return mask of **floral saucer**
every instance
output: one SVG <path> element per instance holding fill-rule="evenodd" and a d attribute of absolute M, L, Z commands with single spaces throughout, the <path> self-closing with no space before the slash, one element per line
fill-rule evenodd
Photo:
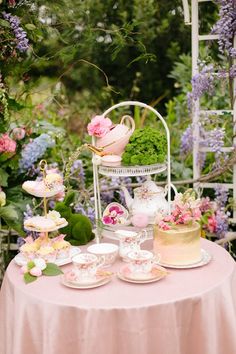
<path fill-rule="evenodd" d="M 129 265 L 124 265 L 126 266 L 121 267 L 118 273 L 117 274 L 118 278 L 124 281 L 135 283 L 143 284 L 155 282 L 165 277 L 168 273 L 163 267 L 154 265 L 150 272 L 145 274 L 143 273 L 134 273 L 130 270 Z"/>
<path fill-rule="evenodd" d="M 70 250 L 70 252 L 69 257 L 65 258 L 60 258 L 56 259 L 53 263 L 54 263 L 59 266 L 62 266 L 68 264 L 72 262 L 72 257 L 76 255 L 82 251 L 79 249 L 81 248 L 72 246 Z M 15 263 L 19 266 L 23 266 L 27 264 L 27 260 L 22 253 L 18 253 L 14 258 Z"/>
<path fill-rule="evenodd" d="M 106 271 L 99 271 L 95 277 L 96 278 L 86 281 L 80 282 L 76 279 L 75 275 L 72 270 L 71 270 L 66 273 L 64 273 L 61 277 L 61 283 L 66 286 L 71 288 L 78 289 L 89 289 L 99 287 L 108 283 L 111 279 L 113 273 Z"/>

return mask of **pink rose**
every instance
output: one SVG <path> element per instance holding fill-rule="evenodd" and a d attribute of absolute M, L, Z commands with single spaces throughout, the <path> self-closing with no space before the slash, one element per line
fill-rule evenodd
<path fill-rule="evenodd" d="M 87 127 L 88 133 L 91 136 L 102 137 L 106 135 L 110 130 L 112 126 L 112 121 L 108 118 L 103 117 L 103 116 L 98 115 L 94 117 L 88 125 Z"/>
<path fill-rule="evenodd" d="M 12 134 L 13 138 L 16 140 L 22 140 L 25 136 L 26 133 L 24 128 L 18 127 L 17 127 L 13 129 Z"/>
<path fill-rule="evenodd" d="M 34 276 L 38 277 L 42 275 L 42 270 L 39 268 L 35 266 L 34 268 L 33 266 L 33 268 L 29 270 L 29 273 Z"/>
<path fill-rule="evenodd" d="M 16 148 L 16 142 L 10 138 L 8 134 L 6 132 L 4 135 L 3 133 L 1 137 L 0 138 L 0 153 L 3 152 L 15 152 Z"/>

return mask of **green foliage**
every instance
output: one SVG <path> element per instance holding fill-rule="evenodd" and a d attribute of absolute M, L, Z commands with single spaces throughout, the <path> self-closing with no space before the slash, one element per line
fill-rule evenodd
<path fill-rule="evenodd" d="M 33 282 L 37 280 L 37 277 L 32 275 L 31 274 L 27 272 L 28 273 L 24 273 L 24 280 L 26 284 L 32 283 Z"/>
<path fill-rule="evenodd" d="M 63 218 L 64 217 L 67 221 L 69 225 L 61 229 L 61 232 L 67 235 L 65 239 L 69 241 L 73 245 L 82 245 L 86 244 L 94 238 L 94 235 L 92 231 L 92 225 L 88 217 L 80 214 L 76 214 L 72 212 L 71 205 L 74 199 L 75 195 L 74 191 L 70 191 L 68 195 L 65 197 L 65 201 L 56 203 L 55 210 L 59 212 Z"/>
<path fill-rule="evenodd" d="M 47 264 L 46 268 L 42 271 L 43 275 L 50 276 L 55 276 L 60 274 L 64 274 L 63 273 L 61 270 L 56 264 L 52 263 L 47 263 Z"/>
<path fill-rule="evenodd" d="M 128 144 L 125 149 L 125 151 L 122 156 L 122 162 L 126 165 L 148 165 L 156 163 L 163 163 L 165 160 L 167 152 L 167 146 L 166 135 L 157 130 L 150 127 L 146 127 L 141 129 L 136 129 L 130 139 Z"/>

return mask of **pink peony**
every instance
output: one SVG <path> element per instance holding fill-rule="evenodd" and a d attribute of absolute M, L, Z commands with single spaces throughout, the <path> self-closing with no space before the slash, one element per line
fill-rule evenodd
<path fill-rule="evenodd" d="M 108 118 L 103 117 L 103 116 L 98 115 L 94 117 L 88 125 L 87 127 L 88 133 L 91 136 L 102 137 L 106 135 L 110 130 L 112 126 L 112 121 Z"/>
<path fill-rule="evenodd" d="M 42 275 L 42 270 L 38 267 L 34 266 L 36 267 L 34 267 L 28 271 L 30 272 L 29 273 L 34 276 L 38 277 Z"/>
<path fill-rule="evenodd" d="M 0 153 L 3 152 L 15 152 L 16 148 L 16 142 L 10 138 L 8 134 L 6 132 L 4 135 L 3 133 L 1 137 L 0 138 Z"/>

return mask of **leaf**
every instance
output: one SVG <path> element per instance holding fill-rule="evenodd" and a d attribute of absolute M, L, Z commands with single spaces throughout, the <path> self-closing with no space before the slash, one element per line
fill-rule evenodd
<path fill-rule="evenodd" d="M 43 274 L 47 276 L 55 276 L 60 274 L 64 274 L 63 273 L 61 270 L 56 264 L 52 263 L 47 263 L 47 267 L 42 271 Z"/>
<path fill-rule="evenodd" d="M 9 176 L 9 175 L 4 169 L 0 168 L 0 186 L 7 187 L 8 185 L 7 181 Z"/>
<path fill-rule="evenodd" d="M 18 218 L 18 214 L 14 207 L 12 205 L 8 205 L 4 207 L 1 207 L 0 210 L 0 217 L 1 217 L 7 222 L 8 220 L 12 221 L 15 220 L 15 222 Z"/>
<path fill-rule="evenodd" d="M 10 23 L 8 21 L 1 19 L 0 20 L 0 26 L 8 28 L 10 28 Z"/>
<path fill-rule="evenodd" d="M 35 276 L 33 276 L 29 273 L 25 273 L 24 276 L 24 280 L 26 284 L 33 282 L 38 278 Z"/>
<path fill-rule="evenodd" d="M 26 29 L 31 30 L 35 30 L 36 28 L 37 27 L 33 24 L 31 23 L 29 23 L 25 25 Z"/>

